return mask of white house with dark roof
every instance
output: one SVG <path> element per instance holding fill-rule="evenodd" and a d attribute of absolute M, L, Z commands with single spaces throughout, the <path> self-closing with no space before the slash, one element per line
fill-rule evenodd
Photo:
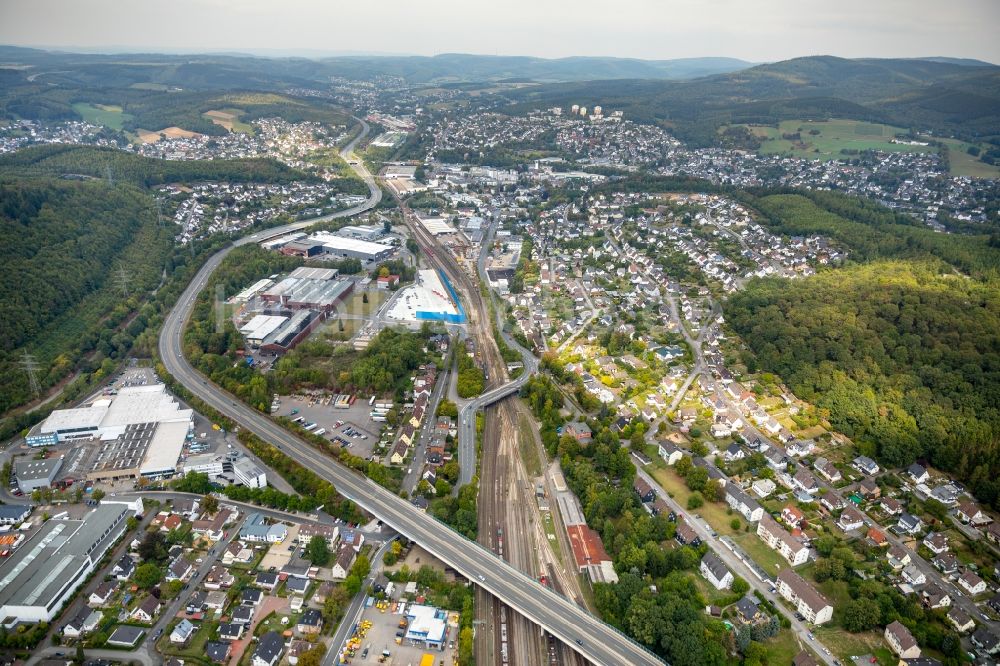
<path fill-rule="evenodd" d="M 727 589 L 731 586 L 734 579 L 732 573 L 718 556 L 713 551 L 708 551 L 702 559 L 700 565 L 699 569 L 702 575 L 718 590 Z"/>

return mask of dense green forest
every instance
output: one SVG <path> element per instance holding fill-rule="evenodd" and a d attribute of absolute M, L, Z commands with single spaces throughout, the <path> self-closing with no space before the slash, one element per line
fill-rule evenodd
<path fill-rule="evenodd" d="M 6 240 L 0 254 L 6 269 L 0 300 L 5 317 L 0 318 L 0 382 L 0 414 L 32 399 L 27 375 L 18 365 L 25 351 L 33 355 L 39 366 L 38 378 L 43 391 L 67 379 L 79 377 L 64 397 L 72 398 L 90 382 L 103 378 L 137 344 L 139 356 L 148 355 L 156 345 L 146 329 L 157 326 L 163 312 L 202 258 L 225 242 L 225 238 L 210 238 L 192 247 L 175 246 L 173 226 L 158 224 L 156 201 L 147 187 L 161 183 L 207 180 L 286 182 L 306 176 L 273 160 L 163 161 L 103 148 L 52 145 L 33 147 L 0 157 L 0 221 Z M 4 422 L 0 434 L 6 437 L 45 415 L 42 411 L 31 416 L 19 415 Z"/>
<path fill-rule="evenodd" d="M 11 179 L 0 182 L 0 226 L 6 240 L 0 252 L 5 270 L 0 305 L 5 317 L 0 318 L 0 376 L 4 387 L 0 394 L 0 413 L 31 398 L 26 374 L 17 365 L 24 350 L 34 355 L 40 366 L 39 377 L 43 389 L 70 375 L 84 355 L 90 358 L 84 370 L 100 369 L 105 359 L 119 359 L 143 330 L 153 312 L 141 306 L 143 295 L 156 288 L 173 257 L 172 231 L 157 227 L 155 208 L 150 197 L 131 185 L 108 186 L 104 181 L 80 182 L 46 179 Z"/>
<path fill-rule="evenodd" d="M 755 197 L 747 193 L 737 193 L 738 197 L 761 213 L 764 221 L 774 232 L 787 236 L 822 235 L 831 238 L 849 249 L 853 261 L 868 261 L 880 258 L 917 258 L 936 257 L 975 277 L 984 278 L 1000 274 L 1000 248 L 985 235 L 943 234 L 932 230 L 911 217 L 893 212 L 867 200 L 838 193 L 817 191 L 798 191 L 787 194 L 771 194 Z"/>
<path fill-rule="evenodd" d="M 727 321 L 754 351 L 750 364 L 780 374 L 797 395 L 829 411 L 831 424 L 888 465 L 901 466 L 920 458 L 964 478 L 979 498 L 1000 508 L 1000 291 L 996 282 L 985 283 L 958 276 L 938 262 L 880 261 L 821 273 L 804 281 L 756 280 L 729 300 L 725 312 Z"/>
<path fill-rule="evenodd" d="M 113 149 L 85 146 L 55 145 L 42 145 L 31 147 L 0 157 L 0 169 L 24 175 L 47 175 L 65 177 L 86 177 L 104 179 L 148 187 L 166 183 L 207 181 L 287 183 L 293 181 L 316 181 L 316 177 L 289 167 L 269 158 L 222 160 L 196 160 L 186 161 L 149 158 Z"/>
<path fill-rule="evenodd" d="M 803 280 L 753 280 L 743 291 L 731 297 L 725 307 L 726 320 L 750 347 L 745 359 L 750 369 L 779 373 L 797 395 L 825 409 L 833 426 L 855 440 L 862 450 L 896 467 L 920 459 L 959 476 L 981 500 L 1000 508 L 1000 302 L 1000 249 L 986 236 L 936 233 L 908 218 L 861 199 L 829 192 L 760 193 L 756 197 L 746 192 L 739 197 L 760 212 L 762 221 L 777 233 L 788 235 L 820 234 L 831 238 L 849 251 L 847 264 Z"/>

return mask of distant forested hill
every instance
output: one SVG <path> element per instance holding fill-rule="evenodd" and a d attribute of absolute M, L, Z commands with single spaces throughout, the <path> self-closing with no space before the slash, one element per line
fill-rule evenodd
<path fill-rule="evenodd" d="M 745 69 L 753 64 L 736 58 L 714 57 L 656 60 L 604 57 L 572 57 L 553 59 L 523 56 L 500 56 L 450 53 L 431 56 L 342 56 L 311 58 L 294 57 L 272 58 L 234 54 L 171 55 L 161 54 L 74 54 L 0 46 L 0 58 L 7 62 L 21 63 L 52 72 L 47 80 L 75 83 L 87 87 L 125 87 L 138 84 L 157 84 L 195 90 L 245 89 L 274 90 L 297 86 L 315 86 L 328 83 L 331 76 L 368 81 L 376 76 L 398 76 L 413 84 L 453 82 L 487 82 L 507 79 L 547 81 L 566 81 L 633 78 L 682 80 Z"/>
<path fill-rule="evenodd" d="M 712 145 L 719 126 L 734 123 L 775 123 L 783 119 L 840 117 L 933 129 L 962 136 L 1000 140 L 1000 66 L 975 66 L 927 60 L 861 59 L 855 60 L 823 56 L 794 59 L 689 81 L 587 81 L 533 87 L 506 93 L 515 102 L 514 111 L 553 105 L 600 104 L 607 110 L 621 110 L 632 119 L 669 125 L 682 138 L 695 145 Z"/>
<path fill-rule="evenodd" d="M 1000 509 L 1000 249 L 987 238 L 933 233 L 873 204 L 833 193 L 780 194 L 744 198 L 763 213 L 762 220 L 776 232 L 791 235 L 818 233 L 831 236 L 851 250 L 851 262 L 803 280 L 757 279 L 729 299 L 725 306 L 726 321 L 750 347 L 745 359 L 749 369 L 780 374 L 796 394 L 827 411 L 832 426 L 854 439 L 863 451 L 894 467 L 923 459 L 966 482 L 979 499 Z"/>
<path fill-rule="evenodd" d="M 173 161 L 150 158 L 108 148 L 71 145 L 40 145 L 30 147 L 0 157 L 0 168 L 7 173 L 34 175 L 110 177 L 114 180 L 123 180 L 135 185 L 152 186 L 165 183 L 219 180 L 230 182 L 252 182 L 285 183 L 295 180 L 304 181 L 318 180 L 318 178 L 287 166 L 271 158 L 255 158 L 224 160 Z"/>

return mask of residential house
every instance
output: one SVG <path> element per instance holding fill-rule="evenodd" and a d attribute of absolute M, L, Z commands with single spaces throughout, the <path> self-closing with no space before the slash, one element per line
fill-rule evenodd
<path fill-rule="evenodd" d="M 192 574 L 193 570 L 191 563 L 186 560 L 182 554 L 174 559 L 168 567 L 165 577 L 167 581 L 185 581 Z"/>
<path fill-rule="evenodd" d="M 843 499 L 832 491 L 828 490 L 820 498 L 820 504 L 826 508 L 827 510 L 832 512 L 843 508 L 846 504 Z"/>
<path fill-rule="evenodd" d="M 93 607 L 102 607 L 107 605 L 117 589 L 118 585 L 117 581 L 107 581 L 101 583 L 91 594 L 88 599 L 88 604 Z"/>
<path fill-rule="evenodd" d="M 852 505 L 844 509 L 839 518 L 837 524 L 843 531 L 848 532 L 862 528 L 865 522 L 864 516 L 856 509 Z"/>
<path fill-rule="evenodd" d="M 866 535 L 868 542 L 875 547 L 884 547 L 889 543 L 885 534 L 875 527 L 870 527 Z"/>
<path fill-rule="evenodd" d="M 818 625 L 829 621 L 832 617 L 833 607 L 817 590 L 798 575 L 791 568 L 780 570 L 777 577 L 777 588 L 780 595 L 795 606 L 799 613 L 805 617 L 807 621 Z"/>
<path fill-rule="evenodd" d="M 582 444 L 588 444 L 592 439 L 592 432 L 589 426 L 582 422 L 578 421 L 573 421 L 564 425 L 561 434 L 568 435 L 572 437 Z"/>
<path fill-rule="evenodd" d="M 911 562 L 911 558 L 909 552 L 904 548 L 897 545 L 891 545 L 886 554 L 886 557 L 889 564 L 895 571 L 903 568 Z"/>
<path fill-rule="evenodd" d="M 872 476 L 879 473 L 880 469 L 877 463 L 867 456 L 858 456 L 852 461 L 852 465 L 860 472 L 869 476 Z"/>
<path fill-rule="evenodd" d="M 903 509 L 902 503 L 897 499 L 889 497 L 883 497 L 880 501 L 880 507 L 887 515 L 894 516 L 902 513 Z"/>
<path fill-rule="evenodd" d="M 274 572 L 258 572 L 254 582 L 255 585 L 268 591 L 272 591 L 277 587 L 279 580 L 278 574 Z"/>
<path fill-rule="evenodd" d="M 734 442 L 729 445 L 723 454 L 723 459 L 727 462 L 732 462 L 746 458 L 746 453 L 743 448 Z"/>
<path fill-rule="evenodd" d="M 240 605 L 233 610 L 231 620 L 233 623 L 237 623 L 247 625 L 251 624 L 256 611 L 255 605 Z"/>
<path fill-rule="evenodd" d="M 993 655 L 1000 651 L 1000 639 L 991 631 L 985 627 L 980 627 L 971 635 L 971 642 L 979 649 L 987 654 Z"/>
<path fill-rule="evenodd" d="M 800 467 L 793 477 L 793 484 L 804 492 L 812 494 L 818 491 L 820 487 L 815 477 L 804 467 Z"/>
<path fill-rule="evenodd" d="M 729 588 L 734 580 L 733 575 L 718 556 L 713 551 L 707 551 L 701 561 L 699 569 L 701 573 L 716 589 L 720 590 Z"/>
<path fill-rule="evenodd" d="M 251 513 L 247 518 L 240 530 L 239 538 L 244 541 L 263 543 L 280 543 L 284 541 L 287 536 L 287 529 L 285 525 L 281 523 L 269 524 L 264 516 L 259 513 Z"/>
<path fill-rule="evenodd" d="M 127 554 L 123 554 L 116 562 L 109 573 L 119 581 L 130 580 L 134 573 L 136 568 L 135 561 Z"/>
<path fill-rule="evenodd" d="M 656 497 L 656 493 L 650 484 L 640 476 L 637 475 L 634 477 L 633 488 L 638 495 L 642 503 L 652 502 Z"/>
<path fill-rule="evenodd" d="M 675 533 L 675 539 L 682 545 L 689 545 L 693 547 L 699 547 L 702 541 L 693 528 L 682 519 L 678 521 Z"/>
<path fill-rule="evenodd" d="M 781 516 L 783 522 L 791 528 L 795 528 L 799 527 L 805 517 L 803 512 L 795 506 L 789 505 L 782 509 Z"/>
<path fill-rule="evenodd" d="M 319 610 L 310 608 L 301 615 L 296 626 L 298 632 L 304 634 L 317 634 L 321 631 L 323 624 L 322 616 Z"/>
<path fill-rule="evenodd" d="M 900 532 L 907 534 L 917 534 L 922 528 L 923 524 L 920 518 L 905 512 L 898 517 L 897 526 Z"/>
<path fill-rule="evenodd" d="M 814 465 L 814 469 L 831 483 L 836 483 L 842 480 L 842 475 L 841 473 L 834 464 L 825 458 L 819 456 Z"/>
<path fill-rule="evenodd" d="M 678 447 L 671 443 L 666 441 L 661 441 L 658 445 L 658 454 L 667 464 L 671 466 L 675 464 L 683 457 L 683 453 Z"/>
<path fill-rule="evenodd" d="M 905 470 L 907 474 L 913 482 L 918 484 L 927 482 L 930 478 L 926 468 L 919 464 L 915 463 Z"/>
<path fill-rule="evenodd" d="M 975 629 L 976 624 L 970 616 L 958 607 L 953 607 L 947 612 L 946 617 L 949 623 L 960 633 L 966 633 Z"/>
<path fill-rule="evenodd" d="M 783 528 L 769 516 L 765 514 L 758 523 L 757 534 L 769 547 L 779 552 L 793 567 L 806 563 L 809 555 L 809 550 L 800 539 L 794 536 Z"/>
<path fill-rule="evenodd" d="M 246 547 L 239 542 L 233 542 L 226 548 L 221 561 L 227 566 L 235 563 L 248 564 L 253 560 L 254 554 L 252 549 Z"/>
<path fill-rule="evenodd" d="M 932 552 L 939 555 L 949 550 L 948 537 L 944 534 L 939 532 L 935 532 L 927 535 L 923 540 L 923 544 Z"/>
<path fill-rule="evenodd" d="M 260 589 L 246 588 L 241 591 L 241 605 L 247 605 L 256 607 L 260 604 L 263 598 L 263 593 Z"/>
<path fill-rule="evenodd" d="M 949 575 L 956 572 L 959 566 L 959 561 L 956 555 L 950 552 L 944 552 L 934 557 L 931 562 L 933 566 L 943 573 Z"/>
<path fill-rule="evenodd" d="M 339 537 L 339 526 L 335 525 L 328 525 L 316 523 L 304 523 L 300 525 L 297 537 L 297 541 L 300 546 L 307 546 L 315 536 L 322 536 L 327 542 L 328 547 L 334 547 Z"/>
<path fill-rule="evenodd" d="M 763 507 L 755 500 L 733 483 L 730 483 L 725 485 L 725 498 L 730 507 L 741 514 L 748 522 L 755 522 L 760 520 L 764 515 Z"/>
<path fill-rule="evenodd" d="M 152 623 L 160 611 L 161 605 L 158 599 L 150 595 L 135 607 L 129 617 L 138 622 L 148 624 Z"/>
<path fill-rule="evenodd" d="M 343 544 L 336 553 L 336 557 L 331 572 L 331 577 L 335 580 L 342 580 L 346 579 L 353 564 L 356 558 L 356 552 L 347 544 Z"/>
<path fill-rule="evenodd" d="M 205 652 L 210 661 L 214 663 L 224 664 L 228 661 L 231 653 L 231 643 L 226 641 L 208 641 L 205 646 Z"/>
<path fill-rule="evenodd" d="M 769 479 L 759 478 L 754 481 L 752 485 L 752 489 L 759 497 L 764 498 L 775 492 L 776 487 L 775 483 Z"/>
<path fill-rule="evenodd" d="M 188 619 L 182 619 L 174 628 L 170 635 L 170 643 L 183 644 L 188 641 L 195 631 L 195 627 Z"/>
<path fill-rule="evenodd" d="M 946 608 L 951 605 L 951 599 L 949 595 L 937 585 L 932 583 L 922 588 L 920 592 L 923 604 L 931 609 L 937 609 Z"/>
<path fill-rule="evenodd" d="M 767 614 L 761 611 L 759 607 L 753 599 L 749 597 L 743 597 L 737 602 L 735 607 L 737 618 L 744 624 L 756 624 L 762 622 L 768 618 Z"/>
<path fill-rule="evenodd" d="M 275 631 L 269 631 L 261 637 L 253 654 L 252 659 L 252 666 L 275 666 L 280 660 L 284 650 L 284 642 L 280 634 Z"/>
<path fill-rule="evenodd" d="M 864 479 L 859 483 L 858 490 L 863 497 L 870 499 L 878 499 L 881 495 L 881 489 L 873 479 Z"/>
<path fill-rule="evenodd" d="M 218 631 L 220 639 L 228 641 L 240 640 L 247 627 L 247 624 L 235 622 L 230 622 L 226 623 L 220 623 L 218 627 Z"/>
<path fill-rule="evenodd" d="M 92 633 L 99 625 L 103 616 L 102 612 L 83 606 L 77 613 L 63 628 L 62 632 L 65 637 L 70 638 L 77 638 Z"/>
<path fill-rule="evenodd" d="M 956 515 L 962 522 L 971 524 L 974 526 L 986 525 L 993 520 L 986 514 L 972 501 L 960 502 L 956 510 Z"/>
<path fill-rule="evenodd" d="M 206 575 L 203 582 L 204 588 L 208 590 L 215 590 L 226 589 L 232 586 L 235 581 L 235 577 L 223 565 L 215 565 Z"/>
<path fill-rule="evenodd" d="M 966 571 L 958 578 L 958 585 L 967 592 L 970 596 L 974 596 L 986 592 L 987 586 L 984 580 L 975 573 L 971 571 Z"/>
<path fill-rule="evenodd" d="M 926 583 L 926 576 L 916 565 L 911 563 L 904 568 L 902 574 L 903 579 L 912 586 L 919 586 Z"/>
<path fill-rule="evenodd" d="M 901 659 L 910 658 L 915 658 L 920 656 L 921 651 L 915 639 L 908 629 L 898 621 L 894 621 L 885 628 L 884 636 L 890 647 Z"/>

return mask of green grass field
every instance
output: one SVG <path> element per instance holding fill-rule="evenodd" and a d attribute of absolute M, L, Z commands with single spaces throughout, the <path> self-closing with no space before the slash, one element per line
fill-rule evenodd
<path fill-rule="evenodd" d="M 96 105 L 85 103 L 75 103 L 73 108 L 82 118 L 86 122 L 98 125 L 102 125 L 115 130 L 121 130 L 125 119 L 133 117 L 129 114 L 123 113 L 121 106 L 100 104 Z"/>
<path fill-rule="evenodd" d="M 952 175 L 982 178 L 1000 178 L 1000 167 L 987 164 L 974 157 L 967 152 L 971 144 L 953 139 L 938 139 L 949 146 L 950 171 Z"/>
<path fill-rule="evenodd" d="M 881 124 L 852 120 L 808 121 L 804 120 L 791 120 L 781 122 L 778 128 L 766 126 L 747 126 L 754 134 L 764 139 L 759 152 L 763 154 L 781 154 L 804 158 L 828 160 L 845 157 L 841 150 L 866 150 L 873 149 L 888 152 L 929 152 L 935 149 L 929 146 L 915 146 L 890 143 L 897 133 L 906 133 L 905 129 Z M 799 140 L 783 139 L 782 135 L 800 134 Z"/>

